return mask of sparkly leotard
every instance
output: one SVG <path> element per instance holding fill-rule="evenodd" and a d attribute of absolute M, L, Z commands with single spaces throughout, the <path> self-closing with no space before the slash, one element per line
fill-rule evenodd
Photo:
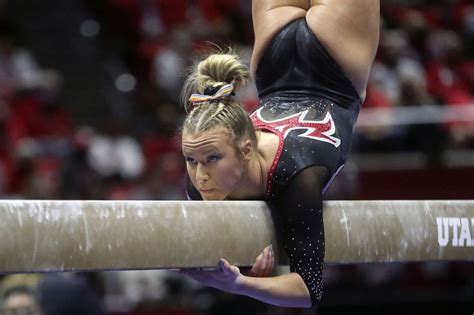
<path fill-rule="evenodd" d="M 324 231 L 322 209 L 322 195 L 347 159 L 350 151 L 353 128 L 361 105 L 359 95 L 340 67 L 330 55 L 309 28 L 305 19 L 298 19 L 285 26 L 273 39 L 265 51 L 259 63 L 256 74 L 256 83 L 261 105 L 251 116 L 255 128 L 274 133 L 280 138 L 279 146 L 268 177 L 266 199 L 274 212 L 278 228 L 282 231 L 283 244 L 289 260 L 291 271 L 299 274 L 304 281 L 311 295 L 311 300 L 314 305 L 322 298 L 322 273 L 324 261 Z M 200 199 L 199 194 L 190 183 L 187 194 L 193 199 Z"/>

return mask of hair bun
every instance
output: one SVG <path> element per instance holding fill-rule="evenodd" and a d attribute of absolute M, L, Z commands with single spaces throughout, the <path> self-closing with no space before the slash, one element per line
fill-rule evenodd
<path fill-rule="evenodd" d="M 229 51 L 228 53 L 215 53 L 208 56 L 197 64 L 187 79 L 184 85 L 181 97 L 182 101 L 186 108 L 188 107 L 190 97 L 194 94 L 198 94 L 212 96 L 218 92 L 222 87 L 229 84 L 233 84 L 233 90 L 236 91 L 247 84 L 250 78 L 250 73 L 248 67 L 244 64 L 243 64 L 238 56 Z M 234 95 L 233 93 L 229 95 Z"/>
<path fill-rule="evenodd" d="M 237 89 L 244 85 L 248 82 L 250 76 L 248 67 L 243 64 L 237 55 L 231 54 L 217 53 L 219 54 L 212 54 L 198 64 L 197 69 L 197 77 L 200 84 L 200 88 L 198 88 L 198 92 L 205 93 L 205 89 L 211 86 L 211 87 L 220 86 L 233 83 L 236 89 Z"/>

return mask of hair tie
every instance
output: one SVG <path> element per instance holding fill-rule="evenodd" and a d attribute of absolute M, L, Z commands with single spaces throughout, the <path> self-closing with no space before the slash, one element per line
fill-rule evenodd
<path fill-rule="evenodd" d="M 211 101 L 221 99 L 228 96 L 233 95 L 234 85 L 231 83 L 221 86 L 213 95 L 197 94 L 192 94 L 190 98 L 189 97 L 189 102 L 193 104 L 194 105 L 200 105 L 204 103 L 207 103 Z M 214 91 L 212 90 L 207 90 L 212 93 Z"/>

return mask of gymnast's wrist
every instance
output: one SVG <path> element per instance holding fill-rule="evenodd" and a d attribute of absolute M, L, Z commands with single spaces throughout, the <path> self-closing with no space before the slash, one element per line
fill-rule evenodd
<path fill-rule="evenodd" d="M 234 293 L 238 294 L 243 295 L 251 297 L 255 297 L 255 290 L 258 286 L 258 282 L 259 278 L 247 276 L 241 274 L 237 282 L 236 288 L 237 292 Z"/>
<path fill-rule="evenodd" d="M 248 295 L 246 294 L 248 291 L 248 277 L 242 274 L 240 274 L 234 283 L 233 294 Z"/>

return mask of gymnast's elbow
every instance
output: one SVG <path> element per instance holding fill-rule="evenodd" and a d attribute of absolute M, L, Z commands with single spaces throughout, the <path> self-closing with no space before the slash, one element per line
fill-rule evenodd
<path fill-rule="evenodd" d="M 321 301 L 321 295 L 318 295 L 314 293 L 310 293 L 312 294 L 308 294 L 307 298 L 305 300 L 303 306 L 302 304 L 302 308 L 311 308 L 315 307 L 319 305 Z"/>
<path fill-rule="evenodd" d="M 293 305 L 285 305 L 283 304 L 279 306 L 281 306 L 302 308 L 306 309 L 310 309 L 320 304 L 320 299 L 318 299 L 309 294 L 301 298 L 299 302 Z"/>
<path fill-rule="evenodd" d="M 322 296 L 321 295 L 311 294 L 310 297 L 308 306 L 305 308 L 311 308 L 319 305 L 321 301 Z"/>
<path fill-rule="evenodd" d="M 311 308 L 320 304 L 322 296 L 322 282 L 315 285 L 311 282 L 304 278 L 300 274 L 294 273 L 299 275 L 299 278 L 303 281 L 298 281 L 298 290 L 303 298 L 299 302 L 301 303 L 299 307 L 304 308 Z"/>
<path fill-rule="evenodd" d="M 304 305 L 301 307 L 306 308 L 311 308 L 320 304 L 322 297 L 322 283 L 320 282 L 315 283 L 310 281 L 300 276 L 303 281 L 303 283 L 301 283 L 302 289 L 305 293 Z"/>

